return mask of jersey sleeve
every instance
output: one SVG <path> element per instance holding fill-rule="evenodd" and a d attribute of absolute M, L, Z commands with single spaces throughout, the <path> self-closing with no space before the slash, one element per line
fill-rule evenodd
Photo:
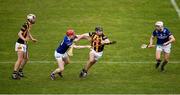
<path fill-rule="evenodd" d="M 154 30 L 152 34 L 154 37 L 157 36 L 156 30 Z"/>
<path fill-rule="evenodd" d="M 26 23 L 22 25 L 21 30 L 22 31 L 24 32 L 28 27 Z"/>
<path fill-rule="evenodd" d="M 67 37 L 64 37 L 64 43 L 69 46 L 72 45 L 71 39 L 70 41 Z"/>
<path fill-rule="evenodd" d="M 167 29 L 167 35 L 170 36 L 173 34 Z"/>

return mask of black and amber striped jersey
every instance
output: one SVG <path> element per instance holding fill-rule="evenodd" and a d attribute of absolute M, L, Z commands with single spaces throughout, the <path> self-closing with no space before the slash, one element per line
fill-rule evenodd
<path fill-rule="evenodd" d="M 30 24 L 27 22 L 23 24 L 20 30 L 22 31 L 22 34 L 24 38 L 26 38 L 30 29 Z M 23 39 L 19 38 L 18 38 L 17 42 L 23 44 L 25 44 L 25 41 Z"/>
<path fill-rule="evenodd" d="M 89 36 L 91 37 L 91 45 L 93 49 L 97 52 L 99 52 L 103 51 L 104 47 L 105 46 L 101 44 L 101 41 L 107 39 L 107 38 L 108 37 L 103 34 L 100 36 L 95 33 L 97 32 L 89 32 Z"/>

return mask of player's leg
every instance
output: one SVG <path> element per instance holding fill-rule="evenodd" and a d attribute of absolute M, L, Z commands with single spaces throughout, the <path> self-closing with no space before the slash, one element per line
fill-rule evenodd
<path fill-rule="evenodd" d="M 156 51 L 156 63 L 157 61 L 155 68 L 158 68 L 161 63 L 161 51 Z"/>
<path fill-rule="evenodd" d="M 18 58 L 14 66 L 14 70 L 12 76 L 13 79 L 19 79 L 19 77 L 18 72 L 21 64 L 23 60 L 23 51 L 17 51 Z"/>
<path fill-rule="evenodd" d="M 79 77 L 85 77 L 86 76 L 88 71 L 92 66 L 93 65 L 97 62 L 95 59 L 95 55 L 92 50 L 91 52 L 90 50 L 89 57 L 89 58 L 86 64 L 80 73 Z"/>
<path fill-rule="evenodd" d="M 67 54 L 66 52 L 63 57 L 63 60 L 65 64 L 65 66 L 70 63 L 70 59 L 68 55 Z"/>
<path fill-rule="evenodd" d="M 53 71 L 50 76 L 51 76 L 51 79 L 54 80 L 55 79 L 55 75 L 60 73 L 61 74 L 64 70 L 64 64 L 65 64 L 62 58 L 63 57 L 59 58 L 56 59 L 58 64 L 58 68 Z"/>
<path fill-rule="evenodd" d="M 84 69 L 88 72 L 88 71 L 92 66 L 93 65 L 98 61 L 95 60 L 95 56 L 91 51 L 89 55 L 89 60 L 88 60 L 86 65 L 85 65 Z"/>
<path fill-rule="evenodd" d="M 161 57 L 162 47 L 161 46 L 157 46 L 156 49 L 156 62 L 157 62 L 155 66 L 155 68 L 158 68 L 161 63 Z"/>
<path fill-rule="evenodd" d="M 168 62 L 170 54 L 169 53 L 165 53 L 164 51 L 163 55 L 164 53 L 164 60 L 161 66 L 161 71 L 164 71 L 164 68 L 165 66 Z"/>
<path fill-rule="evenodd" d="M 26 52 L 24 52 L 24 57 L 22 62 L 20 66 L 19 72 L 19 76 L 24 77 L 23 71 L 24 67 L 29 59 L 29 55 L 28 51 Z"/>
<path fill-rule="evenodd" d="M 65 66 L 69 64 L 70 62 L 69 60 L 69 56 L 67 54 L 67 56 L 63 58 L 64 63 L 63 67 L 64 66 L 65 69 Z M 63 76 L 62 72 L 64 71 L 62 71 L 57 74 L 61 77 L 63 77 Z"/>
<path fill-rule="evenodd" d="M 164 71 L 164 68 L 167 63 L 168 63 L 170 55 L 171 49 L 171 44 L 168 45 L 163 47 L 163 50 L 164 60 L 161 66 L 161 71 Z"/>

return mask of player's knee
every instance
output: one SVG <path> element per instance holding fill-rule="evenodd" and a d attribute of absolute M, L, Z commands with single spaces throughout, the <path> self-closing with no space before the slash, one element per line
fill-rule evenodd
<path fill-rule="evenodd" d="M 64 71 L 64 67 L 63 67 L 59 68 L 60 73 L 62 71 Z"/>
<path fill-rule="evenodd" d="M 29 61 L 29 59 L 24 59 L 25 62 Z"/>
<path fill-rule="evenodd" d="M 29 60 L 29 57 L 24 57 L 24 60 L 27 61 Z"/>
<path fill-rule="evenodd" d="M 97 61 L 95 60 L 90 60 L 90 63 L 93 64 Z"/>
<path fill-rule="evenodd" d="M 18 57 L 18 61 L 17 59 L 18 63 L 21 63 L 23 61 L 23 57 Z"/>
<path fill-rule="evenodd" d="M 165 59 L 163 63 L 168 63 L 168 60 Z"/>
<path fill-rule="evenodd" d="M 165 60 L 163 61 L 169 61 L 169 58 L 167 57 L 163 59 Z"/>
<path fill-rule="evenodd" d="M 160 56 L 156 55 L 156 60 L 160 60 L 162 58 Z"/>
<path fill-rule="evenodd" d="M 65 61 L 65 64 L 69 64 L 71 62 L 69 61 Z"/>
<path fill-rule="evenodd" d="M 89 62 L 94 63 L 96 61 L 94 57 L 90 57 L 89 60 Z"/>
<path fill-rule="evenodd" d="M 61 72 L 64 71 L 64 68 L 57 68 L 56 70 L 57 72 Z"/>

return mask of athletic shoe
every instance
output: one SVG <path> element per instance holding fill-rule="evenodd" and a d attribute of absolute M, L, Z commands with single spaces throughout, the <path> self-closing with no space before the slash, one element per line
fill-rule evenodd
<path fill-rule="evenodd" d="M 24 77 L 24 76 L 23 72 L 18 72 L 18 74 L 20 77 Z"/>
<path fill-rule="evenodd" d="M 156 63 L 155 68 L 157 69 L 159 67 L 160 63 Z"/>
<path fill-rule="evenodd" d="M 83 75 L 83 71 L 81 71 L 79 75 L 79 76 L 81 79 Z"/>
<path fill-rule="evenodd" d="M 12 79 L 16 80 L 20 80 L 20 76 L 16 73 L 13 73 L 12 75 Z"/>
<path fill-rule="evenodd" d="M 85 71 L 83 74 L 84 79 L 87 75 L 87 73 Z"/>
<path fill-rule="evenodd" d="M 164 70 L 164 65 L 162 65 L 161 67 L 161 71 L 162 73 L 165 69 Z"/>
<path fill-rule="evenodd" d="M 51 80 L 55 80 L 55 75 L 56 74 L 52 73 L 50 75 Z"/>
<path fill-rule="evenodd" d="M 82 78 L 87 76 L 87 73 L 84 69 L 80 72 L 79 77 Z"/>

